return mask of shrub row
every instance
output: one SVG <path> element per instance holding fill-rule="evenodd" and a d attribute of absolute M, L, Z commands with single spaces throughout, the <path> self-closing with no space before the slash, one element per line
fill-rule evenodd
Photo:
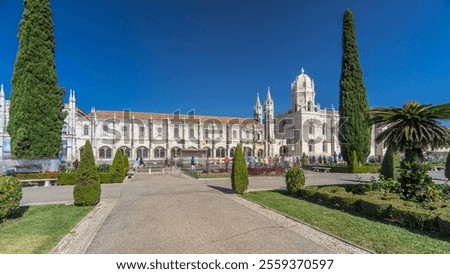
<path fill-rule="evenodd" d="M 321 167 L 325 167 L 330 168 L 332 173 L 379 173 L 381 166 L 381 164 L 377 163 L 373 164 L 368 164 L 354 167 L 354 171 L 351 170 L 351 167 L 344 165 L 329 164 L 327 165 L 318 165 Z M 302 168 L 307 169 L 311 169 L 317 165 L 306 165 Z"/>
<path fill-rule="evenodd" d="M 76 173 L 72 173 L 60 172 L 58 175 L 57 180 L 57 184 L 60 185 L 75 185 L 77 182 L 77 175 Z M 99 180 L 101 184 L 106 184 L 113 183 L 110 178 L 110 174 L 107 172 L 99 172 Z"/>
<path fill-rule="evenodd" d="M 379 191 L 365 191 L 363 195 L 353 193 L 358 192 L 362 192 L 361 188 L 371 189 L 377 184 L 367 184 L 366 186 L 356 185 L 331 186 L 319 187 L 305 187 L 299 190 L 299 196 L 308 201 L 346 211 L 356 212 L 385 221 L 391 222 L 404 227 L 422 230 L 436 231 L 450 236 L 450 208 L 447 203 L 434 203 L 431 209 L 423 208 L 412 202 L 401 200 L 397 194 L 389 193 L 383 193 Z"/>
<path fill-rule="evenodd" d="M 21 174 L 19 173 L 14 176 L 20 180 L 37 179 L 42 179 L 55 178 L 58 176 L 58 172 L 47 172 L 43 173 L 34 173 Z"/>

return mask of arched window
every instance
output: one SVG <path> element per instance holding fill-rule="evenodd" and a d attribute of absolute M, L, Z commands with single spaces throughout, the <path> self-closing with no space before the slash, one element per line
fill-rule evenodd
<path fill-rule="evenodd" d="M 327 148 L 328 146 L 327 141 L 323 141 L 323 152 L 327 152 Z"/>
<path fill-rule="evenodd" d="M 148 159 L 149 157 L 149 149 L 143 146 L 136 148 L 136 157 L 139 158 Z"/>
<path fill-rule="evenodd" d="M 102 159 L 111 159 L 112 157 L 112 149 L 106 146 L 102 146 L 104 147 L 99 148 L 99 158 Z"/>
<path fill-rule="evenodd" d="M 244 147 L 244 154 L 246 157 L 253 156 L 253 150 L 249 147 Z"/>
<path fill-rule="evenodd" d="M 281 146 L 279 150 L 279 154 L 282 155 L 287 155 L 288 151 L 288 150 L 287 146 Z"/>
<path fill-rule="evenodd" d="M 307 105 L 307 111 L 312 111 L 312 103 L 310 100 Z"/>
<path fill-rule="evenodd" d="M 84 136 L 88 136 L 89 134 L 89 126 L 88 125 L 84 125 L 83 128 L 83 134 Z"/>
<path fill-rule="evenodd" d="M 236 147 L 232 147 L 230 150 L 230 157 L 234 157 L 235 155 L 235 153 Z"/>
<path fill-rule="evenodd" d="M 310 135 L 314 134 L 314 129 L 315 131 L 314 124 L 310 124 L 309 127 L 309 134 L 312 134 Z"/>
<path fill-rule="evenodd" d="M 325 135 L 326 135 L 327 127 L 326 123 L 325 122 L 322 126 L 322 134 Z"/>
<path fill-rule="evenodd" d="M 263 149 L 259 149 L 257 153 L 258 157 L 263 157 L 264 155 L 264 150 Z"/>
<path fill-rule="evenodd" d="M 174 158 L 179 158 L 181 155 L 181 149 L 178 147 L 173 147 L 171 150 L 171 157 Z"/>
<path fill-rule="evenodd" d="M 216 158 L 224 158 L 225 156 L 225 149 L 222 147 L 220 147 L 216 149 Z"/>
<path fill-rule="evenodd" d="M 156 147 L 154 150 L 154 158 L 165 158 L 166 156 L 166 150 L 162 147 Z"/>
<path fill-rule="evenodd" d="M 129 147 L 123 146 L 120 148 L 122 150 L 122 154 L 127 154 L 129 158 L 131 155 L 131 149 Z"/>
<path fill-rule="evenodd" d="M 212 157 L 212 153 L 211 148 L 207 147 L 205 147 L 204 150 L 206 150 L 206 156 L 207 158 L 211 158 Z"/>
<path fill-rule="evenodd" d="M 314 152 L 314 149 L 315 143 L 313 139 L 311 139 L 308 143 L 309 152 Z"/>

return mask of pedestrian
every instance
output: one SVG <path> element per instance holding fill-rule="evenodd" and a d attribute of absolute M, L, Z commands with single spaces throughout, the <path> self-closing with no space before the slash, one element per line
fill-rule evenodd
<path fill-rule="evenodd" d="M 228 167 L 230 160 L 227 155 L 224 160 L 225 165 L 226 169 L 227 173 L 228 171 Z"/>
<path fill-rule="evenodd" d="M 79 162 L 77 158 L 72 164 L 73 168 L 76 169 L 78 168 L 79 164 Z"/>
<path fill-rule="evenodd" d="M 194 170 L 195 168 L 195 158 L 193 155 L 191 158 L 191 169 Z"/>
<path fill-rule="evenodd" d="M 136 158 L 135 162 L 133 166 L 133 171 L 138 171 L 139 163 L 140 163 L 139 158 Z"/>

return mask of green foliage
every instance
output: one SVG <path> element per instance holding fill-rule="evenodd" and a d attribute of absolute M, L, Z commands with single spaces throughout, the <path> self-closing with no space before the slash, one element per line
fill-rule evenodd
<path fill-rule="evenodd" d="M 375 183 L 373 185 L 373 190 L 377 190 L 383 193 L 383 194 L 390 193 L 395 193 L 399 194 L 401 191 L 401 187 L 399 182 L 391 179 L 387 179 L 387 180 L 382 178 Z"/>
<path fill-rule="evenodd" d="M 108 172 L 99 172 L 99 179 L 101 184 L 107 184 L 112 183 L 110 176 L 110 173 Z"/>
<path fill-rule="evenodd" d="M 427 105 L 422 105 L 414 101 L 410 101 L 400 108 L 374 108 L 371 112 L 371 121 L 376 127 L 385 128 L 376 138 L 376 143 L 384 142 L 390 146 L 394 147 L 401 151 L 405 151 L 406 161 L 411 162 L 415 160 L 421 160 L 423 150 L 436 149 L 445 144 L 449 136 L 448 129 L 439 122 L 441 120 L 446 120 L 450 119 L 450 103 L 435 106 Z"/>
<path fill-rule="evenodd" d="M 65 90 L 58 86 L 57 79 L 54 53 L 55 49 L 52 14 L 49 0 L 25 1 L 25 7 L 19 27 L 18 39 L 19 43 L 12 79 L 10 117 L 7 130 L 11 137 L 11 147 L 14 157 L 23 159 L 50 158 L 56 158 L 60 150 L 61 138 L 61 130 L 66 114 L 63 110 L 64 106 L 63 98 Z"/>
<path fill-rule="evenodd" d="M 248 173 L 246 163 L 242 150 L 242 148 L 240 144 L 238 144 L 236 148 L 236 152 L 232 167 L 231 179 L 232 183 L 232 188 L 236 194 L 242 194 L 247 190 L 249 182 L 248 175 Z"/>
<path fill-rule="evenodd" d="M 75 185 L 73 193 L 74 197 L 74 204 L 78 206 L 91 206 L 96 205 L 100 201 L 101 191 L 101 187 L 99 181 L 99 177 L 95 162 L 92 148 L 90 143 L 88 139 L 85 144 L 77 173 L 77 184 Z"/>
<path fill-rule="evenodd" d="M 98 165 L 97 168 L 98 172 L 109 172 L 111 168 L 111 165 L 105 163 L 105 164 Z"/>
<path fill-rule="evenodd" d="M 75 185 L 77 182 L 77 173 L 59 172 L 58 174 L 57 181 L 57 185 Z"/>
<path fill-rule="evenodd" d="M 129 158 L 128 154 L 124 153 L 126 154 L 123 154 L 123 164 L 124 176 L 126 176 L 130 168 L 129 162 Z"/>
<path fill-rule="evenodd" d="M 398 168 L 400 164 L 400 158 L 398 154 L 394 148 L 390 146 L 389 146 L 384 156 L 380 172 L 380 175 L 384 177 L 382 178 L 395 180 L 399 177 L 399 172 Z"/>
<path fill-rule="evenodd" d="M 0 176 L 0 222 L 10 214 L 14 210 L 19 208 L 22 197 L 22 192 L 21 185 L 20 181 L 16 178 L 8 176 Z"/>
<path fill-rule="evenodd" d="M 300 188 L 302 188 L 305 184 L 305 176 L 303 170 L 297 167 L 293 167 L 288 170 L 285 177 L 285 181 L 288 192 L 294 194 L 298 192 Z"/>
<path fill-rule="evenodd" d="M 442 189 L 441 189 L 433 183 L 432 178 L 428 174 L 429 166 L 427 163 L 421 164 L 417 161 L 409 162 L 406 161 L 402 163 L 402 171 L 400 175 L 399 180 L 401 187 L 401 195 L 403 199 L 420 203 L 434 201 L 439 200 L 442 194 Z"/>
<path fill-rule="evenodd" d="M 121 149 L 117 149 L 111 168 L 110 173 L 109 171 L 111 183 L 122 183 L 125 177 L 124 173 L 123 162 L 123 158 L 122 151 Z"/>
<path fill-rule="evenodd" d="M 449 152 L 447 156 L 445 167 L 445 175 L 448 180 L 450 180 L 450 149 Z"/>
<path fill-rule="evenodd" d="M 356 162 L 365 163 L 370 151 L 370 147 L 371 129 L 369 121 L 370 110 L 368 105 L 367 94 L 363 79 L 362 72 L 359 61 L 357 45 L 355 35 L 355 26 L 353 16 L 351 10 L 347 9 L 344 15 L 343 22 L 343 30 L 342 47 L 343 51 L 340 81 L 340 102 L 339 113 L 340 117 L 339 124 L 339 140 L 343 159 L 352 167 Z M 357 156 L 357 161 L 353 162 L 351 158 L 354 150 Z"/>
<path fill-rule="evenodd" d="M 350 168 L 350 172 L 353 173 L 357 173 L 357 168 L 359 167 L 359 163 L 357 153 L 356 151 L 352 151 L 350 158 L 349 166 Z"/>

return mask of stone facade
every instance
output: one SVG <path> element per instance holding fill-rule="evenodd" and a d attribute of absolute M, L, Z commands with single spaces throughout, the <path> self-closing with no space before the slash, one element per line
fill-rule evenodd
<path fill-rule="evenodd" d="M 329 157 L 340 152 L 339 142 L 337 138 L 339 115 L 335 109 L 322 109 L 315 101 L 314 81 L 302 70 L 291 85 L 291 93 L 292 109 L 285 114 L 275 115 L 274 103 L 269 88 L 263 107 L 258 94 L 254 108 L 254 114 L 252 118 L 212 116 L 203 116 L 192 113 L 185 115 L 177 113 L 168 114 L 144 112 L 97 110 L 92 108 L 90 113 L 86 113 L 76 105 L 75 91 L 70 90 L 69 102 L 64 105 L 68 114 L 63 127 L 61 149 L 62 159 L 69 162 L 79 159 L 86 140 L 90 140 L 98 163 L 108 163 L 112 161 L 116 149 L 120 148 L 133 159 L 142 157 L 146 161 L 163 160 L 167 158 L 189 157 L 193 155 L 215 159 L 233 156 L 237 144 L 242 144 L 246 156 L 271 157 L 278 155 L 298 156 L 302 154 Z M 11 156 L 10 139 L 6 129 L 9 118 L 9 100 L 6 99 L 2 84 L 0 94 L 0 155 L 2 159 L 7 159 Z M 376 147 L 372 146 L 372 154 L 377 155 Z"/>

